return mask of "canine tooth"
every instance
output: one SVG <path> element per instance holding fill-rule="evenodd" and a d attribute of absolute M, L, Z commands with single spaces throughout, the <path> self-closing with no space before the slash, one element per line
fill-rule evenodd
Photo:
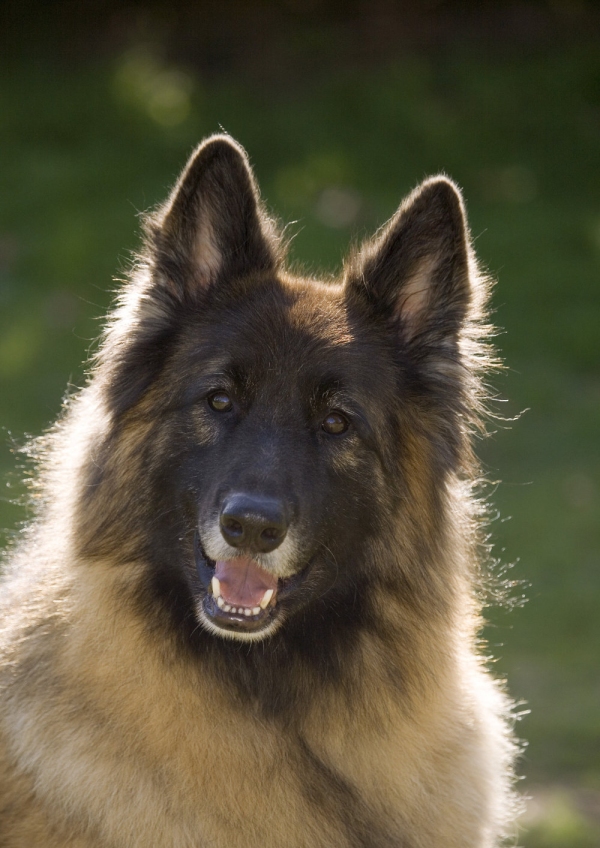
<path fill-rule="evenodd" d="M 253 615 L 257 615 L 259 614 L 261 610 L 260 606 L 257 606 L 252 609 L 252 613 Z"/>
<path fill-rule="evenodd" d="M 216 598 L 216 602 L 219 608 L 222 609 L 224 608 L 225 604 L 225 603 L 222 597 L 220 595 Z"/>
<path fill-rule="evenodd" d="M 274 589 L 269 589 L 265 591 L 262 599 L 259 604 L 262 609 L 266 609 L 272 598 L 274 593 Z"/>
<path fill-rule="evenodd" d="M 229 612 L 233 609 L 232 608 L 229 604 L 225 603 L 223 607 L 223 609 L 225 612 Z"/>
<path fill-rule="evenodd" d="M 220 597 L 221 591 L 220 582 L 216 576 L 213 576 L 211 583 L 213 596 L 216 598 Z"/>
<path fill-rule="evenodd" d="M 245 616 L 249 616 L 252 615 L 252 610 L 248 608 L 245 608 L 244 612 Z"/>

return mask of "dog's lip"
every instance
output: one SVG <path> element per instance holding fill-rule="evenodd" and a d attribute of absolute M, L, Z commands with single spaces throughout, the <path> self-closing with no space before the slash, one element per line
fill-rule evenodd
<path fill-rule="evenodd" d="M 225 629 L 233 630 L 260 631 L 270 624 L 280 613 L 280 602 L 285 600 L 302 586 L 311 569 L 312 561 L 309 561 L 303 569 L 287 578 L 278 578 L 276 586 L 264 607 L 257 604 L 249 615 L 245 609 L 227 603 L 230 609 L 225 609 L 223 605 L 218 604 L 213 591 L 213 582 L 216 572 L 216 563 L 208 557 L 202 546 L 198 532 L 196 532 L 194 543 L 195 560 L 197 572 L 205 592 L 202 602 L 203 610 L 215 624 Z"/>

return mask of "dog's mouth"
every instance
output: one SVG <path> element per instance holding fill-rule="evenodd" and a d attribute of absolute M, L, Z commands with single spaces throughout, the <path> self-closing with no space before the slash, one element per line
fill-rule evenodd
<path fill-rule="evenodd" d="M 244 635 L 258 637 L 263 631 L 265 636 L 282 612 L 282 602 L 297 590 L 304 581 L 308 573 L 310 564 L 293 576 L 286 578 L 278 578 L 263 568 L 251 557 L 241 556 L 226 560 L 213 561 L 206 555 L 196 533 L 195 554 L 197 571 L 205 590 L 201 603 L 202 612 L 211 627 L 226 631 L 226 635 Z"/>

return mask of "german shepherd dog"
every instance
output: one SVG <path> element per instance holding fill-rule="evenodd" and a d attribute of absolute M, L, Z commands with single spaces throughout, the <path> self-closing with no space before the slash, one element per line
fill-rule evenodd
<path fill-rule="evenodd" d="M 460 191 L 444 176 L 423 181 L 376 236 L 350 257 L 340 280 L 325 282 L 289 274 L 283 266 L 282 241 L 262 206 L 246 154 L 231 138 L 215 135 L 196 149 L 165 205 L 147 218 L 145 248 L 109 321 L 89 382 L 38 446 L 37 516 L 10 558 L 3 583 L 0 694 L 0 845 L 8 848 L 491 848 L 507 836 L 514 820 L 510 704 L 477 651 L 481 602 L 482 507 L 472 492 L 479 476 L 470 441 L 482 415 L 482 372 L 489 363 L 484 309 L 488 286 L 473 256 Z"/>

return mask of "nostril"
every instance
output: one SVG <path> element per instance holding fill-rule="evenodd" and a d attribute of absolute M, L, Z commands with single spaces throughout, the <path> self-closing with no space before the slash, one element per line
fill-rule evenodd
<path fill-rule="evenodd" d="M 261 532 L 260 536 L 265 542 L 272 543 L 277 542 L 282 534 L 281 530 L 275 527 L 268 527 Z"/>
<path fill-rule="evenodd" d="M 242 536 L 244 532 L 243 526 L 240 522 L 233 518 L 225 516 L 221 523 L 223 528 L 229 536 L 237 538 Z"/>

